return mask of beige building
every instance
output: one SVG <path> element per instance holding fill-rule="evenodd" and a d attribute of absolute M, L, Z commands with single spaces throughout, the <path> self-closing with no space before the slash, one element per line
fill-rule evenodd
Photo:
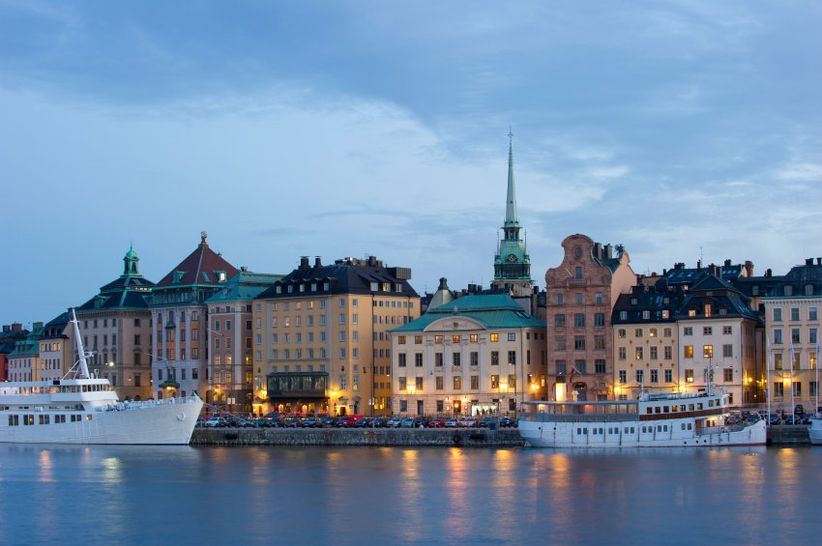
<path fill-rule="evenodd" d="M 563 242 L 564 258 L 560 265 L 547 271 L 545 277 L 547 285 L 547 350 L 549 385 L 548 396 L 553 400 L 602 400 L 613 398 L 613 380 L 614 374 L 611 320 L 612 311 L 620 294 L 628 293 L 638 280 L 631 267 L 628 253 L 618 246 L 615 253 L 610 245 L 602 245 L 581 234 L 568 236 Z"/>
<path fill-rule="evenodd" d="M 139 272 L 139 258 L 131 247 L 123 258 L 124 265 L 122 275 L 101 287 L 99 293 L 75 310 L 85 349 L 93 353 L 89 363 L 89 369 L 94 375 L 108 379 L 120 398 L 124 400 L 143 400 L 152 398 L 151 377 L 151 315 L 148 302 L 154 283 L 144 278 Z M 71 325 L 67 323 L 66 336 L 73 337 Z M 73 341 L 67 341 L 71 346 L 72 358 L 75 359 Z"/>
<path fill-rule="evenodd" d="M 432 308 L 418 319 L 392 330 L 392 372 L 393 382 L 392 409 L 402 415 L 473 415 L 496 414 L 515 415 L 524 400 L 544 399 L 546 379 L 545 324 L 524 312 L 517 302 L 507 294 L 494 293 L 464 296 Z"/>
<path fill-rule="evenodd" d="M 251 413 L 253 400 L 253 299 L 283 276 L 249 272 L 244 267 L 213 296 L 207 300 L 209 337 L 208 396 L 217 407 L 231 413 Z"/>
<path fill-rule="evenodd" d="M 363 260 L 348 258 L 324 266 L 318 257 L 312 266 L 307 257 L 302 257 L 300 266 L 257 297 L 253 312 L 254 340 L 255 398 L 261 401 L 254 408 L 257 413 L 272 410 L 288 413 L 390 414 L 390 389 L 391 345 L 389 330 L 415 319 L 419 314 L 419 297 L 409 283 L 411 269 L 399 267 L 387 267 L 374 257 Z"/>
<path fill-rule="evenodd" d="M 77 360 L 77 354 L 75 350 L 73 331 L 68 322 L 69 318 L 68 312 L 64 312 L 51 321 L 45 324 L 38 337 L 39 351 L 39 365 L 38 380 L 51 381 L 63 378 L 70 370 Z"/>
<path fill-rule="evenodd" d="M 614 375 L 613 380 L 614 399 L 636 399 L 641 392 L 679 392 L 678 346 L 678 330 L 675 317 L 682 300 L 681 292 L 664 290 L 659 292 L 655 286 L 640 285 L 635 286 L 629 293 L 619 295 L 612 314 Z"/>
<path fill-rule="evenodd" d="M 712 378 L 713 385 L 727 390 L 733 405 L 758 403 L 756 381 L 762 374 L 761 357 L 757 350 L 757 330 L 761 325 L 761 317 L 749 307 L 748 298 L 727 282 L 712 274 L 693 285 L 676 315 L 679 341 L 680 390 L 684 392 L 695 392 L 706 388 L 708 380 Z"/>
<path fill-rule="evenodd" d="M 813 261 L 808 258 L 804 266 L 795 266 L 785 276 L 768 278 L 777 282 L 762 299 L 765 311 L 766 334 L 770 345 L 770 353 L 767 357 L 768 372 L 765 377 L 769 382 L 773 410 L 783 410 L 790 415 L 793 405 L 801 404 L 806 412 L 816 412 L 819 390 L 818 360 L 820 348 L 820 311 L 822 307 L 822 260 Z"/>
<path fill-rule="evenodd" d="M 31 333 L 25 338 L 16 341 L 14 349 L 8 356 L 8 380 L 13 382 L 26 381 L 41 381 L 41 370 L 39 348 L 39 339 L 43 332 L 43 322 L 37 322 L 33 324 Z"/>

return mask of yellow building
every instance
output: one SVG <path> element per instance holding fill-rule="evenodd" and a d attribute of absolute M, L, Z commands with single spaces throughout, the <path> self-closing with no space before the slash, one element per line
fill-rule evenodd
<path fill-rule="evenodd" d="M 259 413 L 272 410 L 284 413 L 389 414 L 391 389 L 391 341 L 388 331 L 419 317 L 419 296 L 409 283 L 411 272 L 408 268 L 384 266 L 375 256 L 364 259 L 345 258 L 324 266 L 318 257 L 312 266 L 307 257 L 302 257 L 300 266 L 257 297 L 253 306 L 255 411 Z"/>

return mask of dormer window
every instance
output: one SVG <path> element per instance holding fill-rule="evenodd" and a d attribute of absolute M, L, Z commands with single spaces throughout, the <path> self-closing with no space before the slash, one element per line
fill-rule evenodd
<path fill-rule="evenodd" d="M 305 290 L 305 286 L 304 284 L 300 284 L 299 287 L 299 292 L 303 293 Z"/>
<path fill-rule="evenodd" d="M 317 290 L 317 283 L 311 283 L 311 292 L 316 292 Z"/>
<path fill-rule="evenodd" d="M 326 282 L 324 282 L 323 287 L 323 291 L 329 291 L 330 289 L 330 283 Z"/>
<path fill-rule="evenodd" d="M 282 292 L 282 286 L 276 286 L 275 292 L 278 294 L 281 294 Z"/>
<path fill-rule="evenodd" d="M 375 282 L 371 282 L 370 285 L 370 290 L 373 292 L 377 292 L 379 289 L 379 283 Z"/>
<path fill-rule="evenodd" d="M 783 289 L 784 295 L 787 296 L 792 296 L 793 294 L 792 286 L 790 285 L 785 285 Z"/>
<path fill-rule="evenodd" d="M 695 317 L 697 313 L 696 314 L 696 309 L 689 309 L 688 312 L 688 316 L 691 317 Z"/>
<path fill-rule="evenodd" d="M 174 272 L 173 277 L 173 281 L 172 279 L 173 284 L 176 284 L 180 283 L 185 273 L 184 271 L 180 271 L 178 270 Z"/>
<path fill-rule="evenodd" d="M 227 279 L 227 275 L 225 271 L 221 271 L 217 270 L 219 271 L 215 271 L 216 277 L 218 282 L 225 282 Z"/>
<path fill-rule="evenodd" d="M 704 307 L 704 313 L 705 317 L 710 317 L 712 313 L 712 308 L 711 304 L 705 304 Z"/>
<path fill-rule="evenodd" d="M 293 293 L 294 286 L 290 284 L 289 284 L 287 288 L 287 292 L 290 294 Z"/>

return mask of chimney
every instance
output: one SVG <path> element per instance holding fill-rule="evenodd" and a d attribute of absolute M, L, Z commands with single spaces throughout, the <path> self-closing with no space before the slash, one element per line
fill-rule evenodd
<path fill-rule="evenodd" d="M 21 332 L 23 331 L 23 327 L 22 323 L 13 323 L 11 327 L 12 328 L 12 332 Z"/>
<path fill-rule="evenodd" d="M 604 247 L 605 257 L 606 259 L 610 259 L 613 258 L 613 246 L 610 244 L 606 244 Z"/>
<path fill-rule="evenodd" d="M 805 265 L 808 266 L 814 265 L 813 264 L 813 258 L 807 258 L 805 261 Z"/>
<path fill-rule="evenodd" d="M 43 328 L 44 323 L 40 321 L 36 322 L 33 322 L 32 326 L 33 330 L 35 330 Z"/>
<path fill-rule="evenodd" d="M 822 265 L 822 257 L 817 257 L 817 265 Z"/>
<path fill-rule="evenodd" d="M 754 272 L 754 265 L 752 261 L 748 260 L 746 260 L 744 264 L 744 267 L 746 274 L 747 277 L 752 277 Z"/>
<path fill-rule="evenodd" d="M 10 333 L 11 331 L 11 325 L 3 325 L 2 331 L 4 332 L 2 333 Z"/>
<path fill-rule="evenodd" d="M 770 268 L 769 267 L 766 271 L 765 276 L 768 277 L 772 277 L 772 269 Z"/>
<path fill-rule="evenodd" d="M 595 242 L 593 248 L 593 253 L 594 257 L 598 259 L 602 259 L 602 252 L 601 243 Z"/>
<path fill-rule="evenodd" d="M 308 256 L 301 256 L 300 263 L 300 269 L 304 269 L 309 267 L 309 260 Z"/>
<path fill-rule="evenodd" d="M 721 271 L 720 267 L 715 265 L 716 264 L 710 264 L 709 268 L 709 273 L 713 276 L 717 277 L 721 277 Z"/>
<path fill-rule="evenodd" d="M 731 259 L 726 259 L 724 262 L 724 266 L 726 267 L 730 267 L 732 264 L 732 263 Z"/>
<path fill-rule="evenodd" d="M 702 262 L 703 261 L 699 260 L 697 262 L 697 270 L 701 270 L 702 268 Z"/>
<path fill-rule="evenodd" d="M 447 279 L 448 278 L 443 277 L 439 279 L 439 284 L 438 289 L 441 290 L 448 290 Z"/>
<path fill-rule="evenodd" d="M 314 266 L 318 268 L 322 266 L 321 259 L 321 257 L 319 256 L 315 256 L 315 259 Z"/>

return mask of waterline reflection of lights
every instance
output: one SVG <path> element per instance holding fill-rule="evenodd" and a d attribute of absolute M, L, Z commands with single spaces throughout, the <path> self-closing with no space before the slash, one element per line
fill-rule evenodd
<path fill-rule="evenodd" d="M 407 449 L 402 452 L 402 462 L 403 492 L 405 504 L 404 516 L 405 520 L 401 535 L 403 541 L 418 541 L 420 537 L 420 531 L 426 527 L 423 518 L 424 505 L 422 494 L 422 489 L 419 477 L 419 451 L 415 449 Z"/>
<path fill-rule="evenodd" d="M 466 471 L 467 465 L 465 455 L 461 448 L 449 448 L 446 466 L 447 471 L 446 486 L 446 492 L 449 503 L 449 509 L 445 517 L 445 527 L 448 542 L 453 542 L 469 537 L 472 530 L 471 518 L 466 518 L 465 514 L 469 513 L 468 494 L 470 477 Z"/>
<path fill-rule="evenodd" d="M 39 466 L 38 481 L 43 483 L 54 482 L 53 469 L 53 463 L 51 457 L 51 451 L 44 449 L 39 452 Z"/>
<path fill-rule="evenodd" d="M 103 481 L 107 484 L 121 483 L 123 477 L 120 458 L 114 457 L 109 457 L 102 460 L 103 472 Z"/>

